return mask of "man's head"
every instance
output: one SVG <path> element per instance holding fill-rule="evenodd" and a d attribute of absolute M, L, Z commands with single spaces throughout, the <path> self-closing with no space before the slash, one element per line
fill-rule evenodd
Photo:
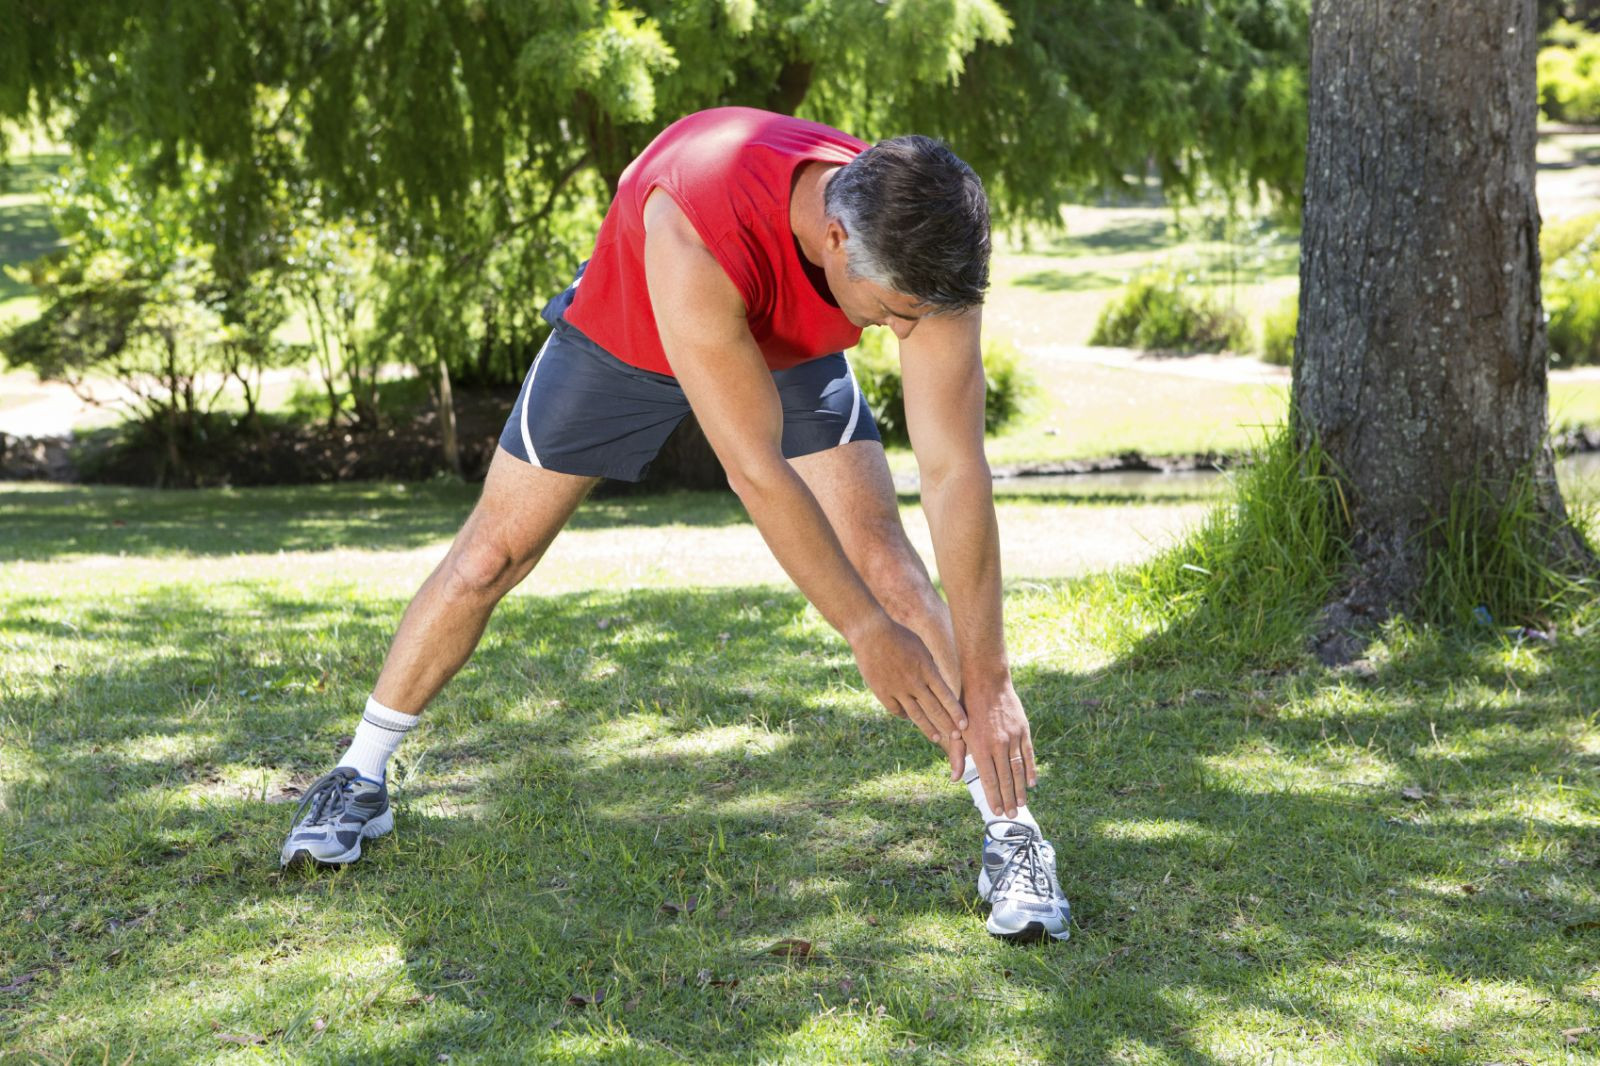
<path fill-rule="evenodd" d="M 988 282 L 990 239 L 988 203 L 979 177 L 942 142 L 914 134 L 880 142 L 831 175 L 823 192 L 830 234 L 827 244 L 836 270 L 840 252 L 847 282 L 869 284 L 845 285 L 848 294 L 833 286 L 843 311 L 859 324 L 880 323 L 885 309 L 892 320 L 911 321 L 925 315 L 968 310 L 981 305 Z M 882 299 L 884 292 L 902 299 Z"/>

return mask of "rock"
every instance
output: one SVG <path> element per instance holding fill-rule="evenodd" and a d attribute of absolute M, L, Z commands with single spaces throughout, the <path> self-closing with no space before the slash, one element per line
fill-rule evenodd
<path fill-rule="evenodd" d="M 79 479 L 71 455 L 72 438 L 68 436 L 36 437 L 21 437 L 0 433 L 0 480 L 44 480 L 60 482 L 74 482 Z"/>

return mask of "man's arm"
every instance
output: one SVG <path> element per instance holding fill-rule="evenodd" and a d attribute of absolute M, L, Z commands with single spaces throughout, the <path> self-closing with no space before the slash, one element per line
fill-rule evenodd
<path fill-rule="evenodd" d="M 928 739 L 944 748 L 958 766 L 959 730 L 967 725 L 958 700 L 945 684 L 930 653 L 915 634 L 891 620 L 849 562 L 817 501 L 781 453 L 783 410 L 773 379 L 749 330 L 741 297 L 676 204 L 666 194 L 656 193 L 645 206 L 645 265 L 653 312 L 667 358 L 728 478 L 778 561 L 807 598 L 849 642 L 867 685 L 890 712 L 912 718 Z"/>
<path fill-rule="evenodd" d="M 1004 641 L 999 544 L 990 470 L 983 450 L 985 385 L 980 346 L 981 309 L 963 313 L 923 318 L 900 345 L 907 423 L 920 472 L 923 504 L 930 526 L 938 568 L 950 606 L 960 663 L 962 699 L 971 722 L 964 736 L 992 808 L 1014 816 L 1036 779 L 1030 727 L 1012 684 Z"/>

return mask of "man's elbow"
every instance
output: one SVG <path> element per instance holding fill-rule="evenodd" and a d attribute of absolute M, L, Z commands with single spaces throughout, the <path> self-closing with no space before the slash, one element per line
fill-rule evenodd
<path fill-rule="evenodd" d="M 775 491 L 780 491 L 783 484 L 794 475 L 780 452 L 773 455 L 741 456 L 737 461 L 730 462 L 724 459 L 723 465 L 731 489 L 748 509 L 758 505 Z"/>

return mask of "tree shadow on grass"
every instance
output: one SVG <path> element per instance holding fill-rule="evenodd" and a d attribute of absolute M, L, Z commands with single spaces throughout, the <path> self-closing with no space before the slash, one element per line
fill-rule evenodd
<path fill-rule="evenodd" d="M 226 490 L 178 491 L 108 487 L 53 486 L 48 489 L 0 483 L 0 520 L 7 534 L 0 542 L 0 561 L 48 560 L 75 555 L 157 555 L 177 553 L 204 556 L 283 551 L 400 550 L 422 547 L 451 539 L 476 501 L 482 486 L 447 481 L 418 483 L 361 483 Z M 674 525 L 718 527 L 748 522 L 738 498 L 726 493 L 682 492 L 646 497 L 613 497 L 586 501 L 567 528 L 575 530 Z"/>
<path fill-rule="evenodd" d="M 399 828 L 353 869 L 317 876 L 279 875 L 273 859 L 291 808 L 261 801 L 291 780 L 303 784 L 335 758 L 401 605 L 397 602 L 330 603 L 246 585 L 208 591 L 112 592 L 75 610 L 77 632 L 5 625 L 6 638 L 38 664 L 6 696 L 6 743 L 28 738 L 7 772 L 3 979 L 35 974 L 12 996 L 0 1039 L 16 1047 L 55 1051 L 93 1041 L 190 1060 L 241 1034 L 307 1061 L 588 1059 L 742 1061 L 788 1058 L 1103 1061 L 1137 1050 L 1197 1063 L 1226 1060 L 1230 1025 L 1266 1026 L 1303 1059 L 1371 1029 L 1373 977 L 1447 973 L 1458 984 L 1511 985 L 1575 1010 L 1585 932 L 1569 930 L 1594 898 L 1574 869 L 1600 860 L 1591 825 L 1528 801 L 1550 774 L 1594 772 L 1594 754 L 1574 738 L 1596 684 L 1584 652 L 1558 649 L 1541 671 L 1467 663 L 1456 682 L 1505 678 L 1521 694 L 1479 701 L 1399 668 L 1336 698 L 1304 678 L 1220 676 L 1201 661 L 1167 666 L 1140 650 L 1096 670 L 1036 664 L 1018 672 L 1046 770 L 1034 807 L 1054 835 L 1078 922 L 1071 943 L 1019 949 L 987 938 L 973 897 L 977 836 L 965 792 L 942 781 L 926 742 L 870 705 L 842 644 L 823 631 L 796 596 L 764 588 L 591 594 L 508 600 L 474 662 L 449 689 L 394 763 Z M 1454 1055 L 1496 1035 L 1485 1017 L 1431 1019 L 1417 1007 L 1413 1038 Z M 1411 1052 L 1378 1036 L 1370 1057 L 1401 1062 Z M 809 958 L 769 952 L 786 937 L 811 943 Z"/>

